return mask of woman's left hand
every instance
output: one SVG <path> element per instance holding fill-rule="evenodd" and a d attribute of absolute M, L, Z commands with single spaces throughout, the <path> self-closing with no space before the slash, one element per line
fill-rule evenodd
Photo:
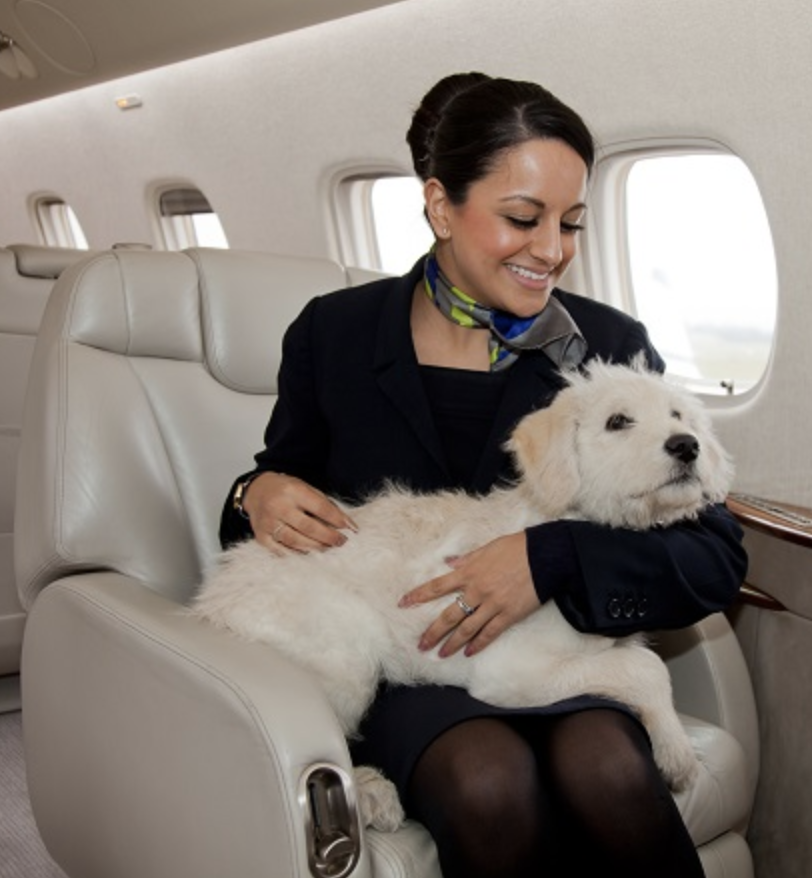
<path fill-rule="evenodd" d="M 509 627 L 539 608 L 540 602 L 533 583 L 527 555 L 526 535 L 522 532 L 499 538 L 468 554 L 448 560 L 452 570 L 423 584 L 404 595 L 398 606 L 408 607 L 435 600 L 446 595 L 460 594 L 463 606 L 454 601 L 442 612 L 421 637 L 419 648 L 425 651 L 431 650 L 445 639 L 438 655 L 445 658 L 464 648 L 465 655 L 471 656 L 485 648 Z M 466 615 L 465 606 L 474 610 Z"/>

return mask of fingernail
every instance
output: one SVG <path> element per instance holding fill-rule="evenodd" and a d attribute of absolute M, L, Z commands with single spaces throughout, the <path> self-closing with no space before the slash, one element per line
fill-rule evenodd
<path fill-rule="evenodd" d="M 431 648 L 429 643 L 425 639 L 421 639 L 418 645 L 418 649 L 423 652 L 427 651 Z"/>
<path fill-rule="evenodd" d="M 410 602 L 408 596 L 406 595 L 399 600 L 398 605 L 399 608 L 406 608 L 410 606 Z"/>

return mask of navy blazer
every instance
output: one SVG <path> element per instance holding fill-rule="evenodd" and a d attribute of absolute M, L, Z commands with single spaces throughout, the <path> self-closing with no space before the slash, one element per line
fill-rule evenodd
<path fill-rule="evenodd" d="M 409 274 L 331 293 L 312 300 L 286 332 L 279 376 L 279 397 L 265 433 L 265 448 L 256 455 L 256 471 L 272 470 L 297 476 L 327 493 L 354 502 L 380 488 L 384 480 L 394 480 L 422 492 L 455 487 L 426 398 L 411 337 L 410 316 L 413 292 L 422 275 L 422 259 Z M 612 529 L 585 522 L 553 522 L 528 529 L 528 553 L 536 587 L 541 600 L 555 599 L 568 620 L 581 630 L 619 635 L 638 630 L 685 626 L 732 603 L 747 569 L 740 528 L 723 507 L 714 507 L 692 522 L 646 532 Z M 548 405 L 564 384 L 553 363 L 541 352 L 525 352 L 510 368 L 486 451 L 467 491 L 483 492 L 516 474 L 502 445 L 517 421 L 531 410 Z M 555 289 L 553 294 L 566 306 L 587 341 L 588 356 L 624 363 L 643 350 L 652 369 L 665 368 L 641 324 L 614 308 Z M 233 489 L 224 507 L 220 535 L 224 546 L 252 535 L 249 523 L 232 508 Z"/>

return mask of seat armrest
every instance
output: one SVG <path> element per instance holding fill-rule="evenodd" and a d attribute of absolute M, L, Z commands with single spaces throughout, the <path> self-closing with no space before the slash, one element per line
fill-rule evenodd
<path fill-rule="evenodd" d="M 147 589 L 142 582 L 115 573 L 95 572 L 62 579 L 44 589 L 31 610 L 23 647 L 24 740 L 33 810 L 47 847 L 66 872 L 90 878 L 142 878 L 146 875 L 197 878 L 309 875 L 303 814 L 298 792 L 302 773 L 313 763 L 330 763 L 349 773 L 352 764 L 337 721 L 315 681 L 266 646 L 244 642 L 195 619 L 182 607 Z M 364 852 L 352 878 L 369 875 L 368 855 Z"/>
<path fill-rule="evenodd" d="M 668 664 L 672 680 L 675 704 L 679 711 L 726 730 L 739 742 L 745 753 L 751 799 L 754 793 L 758 777 L 759 763 L 759 737 L 757 713 L 752 684 L 742 651 L 735 634 L 724 614 L 716 613 L 685 629 L 657 632 L 653 646 Z"/>

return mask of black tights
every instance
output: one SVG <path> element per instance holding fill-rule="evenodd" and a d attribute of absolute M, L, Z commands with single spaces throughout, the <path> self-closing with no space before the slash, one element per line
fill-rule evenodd
<path fill-rule="evenodd" d="M 693 844 L 673 800 L 654 763 L 648 739 L 636 721 L 621 711 L 600 708 L 559 716 L 510 719 L 483 718 L 462 722 L 437 738 L 421 755 L 409 780 L 407 811 L 426 826 L 436 841 L 443 878 L 547 878 L 595 874 L 628 878 L 701 878 L 704 874 Z"/>

